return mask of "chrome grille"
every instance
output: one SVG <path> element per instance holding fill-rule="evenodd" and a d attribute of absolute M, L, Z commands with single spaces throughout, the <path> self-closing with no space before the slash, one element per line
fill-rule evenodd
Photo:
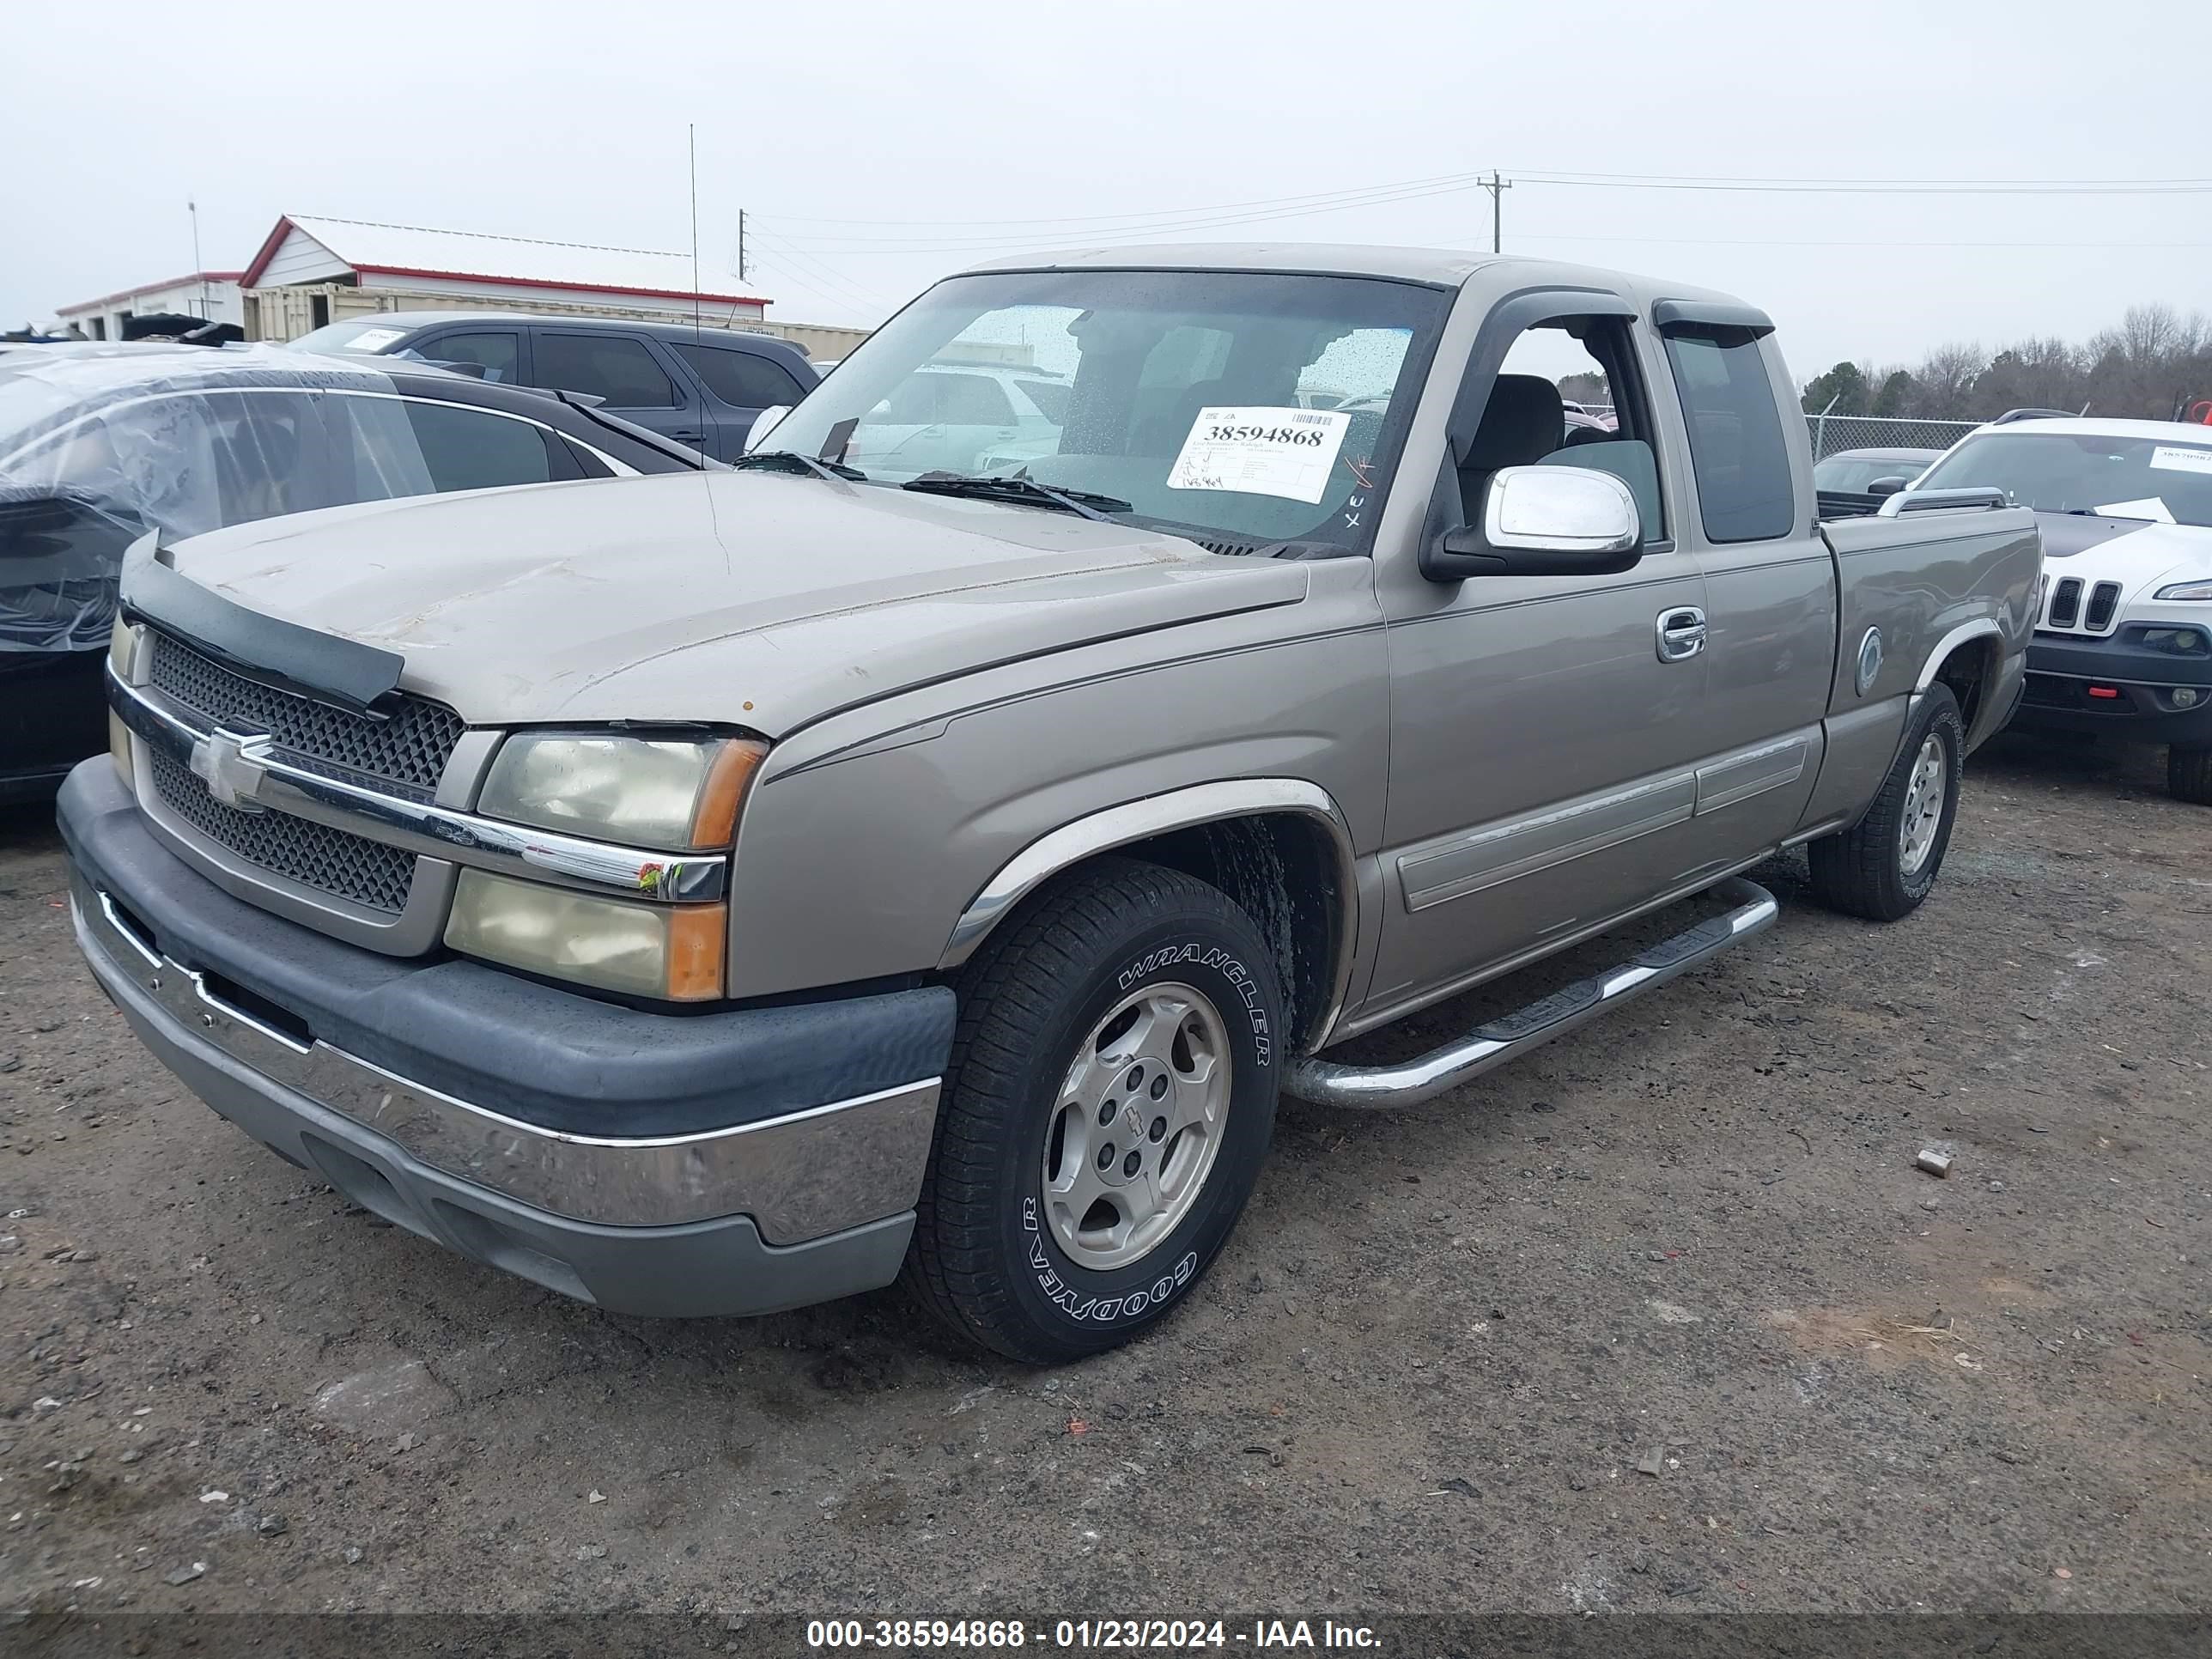
<path fill-rule="evenodd" d="M 465 726 L 459 715 L 442 705 L 403 693 L 396 694 L 381 720 L 361 716 L 246 678 L 170 637 L 155 635 L 149 677 L 151 685 L 218 726 L 235 732 L 265 732 L 295 757 L 310 765 L 394 783 L 426 798 L 435 789 Z"/>
<path fill-rule="evenodd" d="M 276 811 L 246 812 L 218 803 L 187 767 L 158 750 L 150 756 L 155 788 L 165 807 L 202 835 L 273 875 L 372 909 L 396 915 L 404 910 L 412 884 L 415 859 L 410 852 Z"/>

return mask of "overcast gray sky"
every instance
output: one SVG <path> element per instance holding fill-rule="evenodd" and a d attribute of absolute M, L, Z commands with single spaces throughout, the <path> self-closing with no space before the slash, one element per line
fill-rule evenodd
<path fill-rule="evenodd" d="M 1940 181 L 2212 179 L 2204 68 L 2212 59 L 2212 6 L 2204 0 L 1866 0 L 1815 8 L 1784 0 L 1564 0 L 1559 3 L 842 3 L 810 9 L 539 0 L 531 7 L 149 5 L 115 0 L 63 28 L 14 29 L 0 67 L 0 320 L 9 325 L 191 266 L 187 197 L 198 200 L 204 265 L 240 268 L 283 211 L 660 249 L 689 246 L 685 123 L 696 122 L 702 286 L 727 283 L 740 206 L 752 214 L 753 286 L 781 320 L 872 323 L 936 276 L 1032 242 L 1284 239 L 1487 246 L 1489 196 L 1465 183 L 1280 218 L 1282 198 L 1336 196 L 1482 170 L 1739 178 Z M 2142 301 L 2212 307 L 2212 193 L 2002 195 L 1595 187 L 1521 179 L 1505 196 L 1505 249 L 1627 267 L 1737 291 L 1775 313 L 1801 379 L 1842 356 L 1910 359 L 1942 341 L 2090 333 Z"/>

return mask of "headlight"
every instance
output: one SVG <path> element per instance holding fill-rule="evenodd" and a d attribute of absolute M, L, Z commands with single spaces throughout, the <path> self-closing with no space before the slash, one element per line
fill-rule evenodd
<path fill-rule="evenodd" d="M 767 747 L 759 741 L 737 738 L 661 739 L 617 735 L 535 734 L 512 735 L 502 744 L 482 791 L 477 809 L 485 816 L 655 849 L 688 850 L 729 847 L 732 840 L 739 801 Z"/>
<path fill-rule="evenodd" d="M 2212 601 L 2212 580 L 2199 580 L 2191 582 L 2171 585 L 2158 590 L 2154 595 L 2156 600 Z"/>
<path fill-rule="evenodd" d="M 547 976 L 649 998 L 690 1001 L 720 996 L 728 913 L 724 904 L 668 906 L 622 901 L 500 876 L 472 868 L 461 871 L 445 935 L 447 945 L 466 954 Z"/>

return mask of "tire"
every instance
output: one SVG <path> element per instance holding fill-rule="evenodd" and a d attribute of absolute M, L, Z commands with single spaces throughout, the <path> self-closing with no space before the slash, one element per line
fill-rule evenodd
<path fill-rule="evenodd" d="M 1283 1000 L 1272 957 L 1250 919 L 1219 890 L 1176 872 L 1124 859 L 1106 859 L 1047 889 L 963 972 L 951 1061 L 902 1280 L 952 1331 L 1019 1362 L 1063 1364 L 1124 1344 L 1155 1323 L 1198 1281 L 1228 1238 L 1254 1187 L 1271 1137 L 1282 1057 Z"/>
<path fill-rule="evenodd" d="M 2212 748 L 2176 745 L 2168 750 L 2168 775 L 2170 793 L 2179 799 L 2200 805 L 2212 805 Z"/>
<path fill-rule="evenodd" d="M 1884 923 L 1899 920 L 1918 907 L 1934 884 L 1954 826 L 1965 745 L 1964 726 L 1955 697 L 1948 687 L 1937 682 L 1924 693 L 1917 718 L 1872 806 L 1856 826 L 1811 842 L 1808 849 L 1813 895 L 1824 907 Z M 1930 755 L 1941 757 L 1941 783 L 1918 775 Z M 1918 859 L 1907 852 L 1908 813 L 1917 830 L 1911 844 Z"/>

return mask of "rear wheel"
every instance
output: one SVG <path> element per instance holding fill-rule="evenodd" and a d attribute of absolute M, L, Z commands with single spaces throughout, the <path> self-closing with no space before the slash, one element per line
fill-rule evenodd
<path fill-rule="evenodd" d="M 2197 805 L 2212 805 L 2212 747 L 2185 747 L 2177 744 L 2169 749 L 2168 772 L 2170 791 L 2176 798 Z"/>
<path fill-rule="evenodd" d="M 1940 681 L 1928 688 L 1902 749 L 1869 810 L 1856 826 L 1812 842 L 1808 848 L 1814 897 L 1830 908 L 1883 922 L 1899 920 L 1917 908 L 1934 884 L 1954 824 L 1965 744 L 1964 728 L 1955 696 Z"/>
<path fill-rule="evenodd" d="M 1120 858 L 1100 862 L 1047 891 L 964 974 L 951 1066 L 903 1279 L 921 1300 L 955 1331 L 1012 1358 L 1039 1364 L 1068 1361 L 1124 1343 L 1158 1321 L 1196 1281 L 1226 1241 L 1253 1188 L 1273 1130 L 1282 1023 L 1281 997 L 1271 957 L 1249 917 L 1219 890 L 1176 872 Z"/>

